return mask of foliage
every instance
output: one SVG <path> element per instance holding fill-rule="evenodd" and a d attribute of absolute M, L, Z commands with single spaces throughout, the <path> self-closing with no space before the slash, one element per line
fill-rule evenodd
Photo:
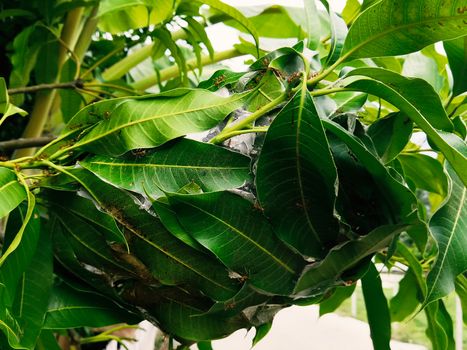
<path fill-rule="evenodd" d="M 42 149 L 22 149 L 25 140 L 0 141 L 0 214 L 6 224 L 0 248 L 0 348 L 24 349 L 55 347 L 53 333 L 84 343 L 113 339 L 108 330 L 94 337 L 91 328 L 149 320 L 184 346 L 199 342 L 199 348 L 208 349 L 212 339 L 224 337 L 238 329 L 256 327 L 255 344 L 266 335 L 276 312 L 288 306 L 321 303 L 323 313 L 332 311 L 353 293 L 356 281 L 361 280 L 375 350 L 389 348 L 391 321 L 401 322 L 423 309 L 427 318 L 427 334 L 436 350 L 453 349 L 452 320 L 442 300 L 455 290 L 465 304 L 467 208 L 466 203 L 467 165 L 465 83 L 466 8 L 457 1 L 348 1 L 341 15 L 334 12 L 327 2 L 304 1 L 304 11 L 288 7 L 234 8 L 217 0 L 191 1 L 50 0 L 43 1 L 0 2 L 3 28 L 17 28 L 1 39 L 2 52 L 8 52 L 0 79 L 0 125 L 3 139 L 16 139 L 18 120 L 29 120 L 23 132 L 27 147 L 41 145 Z M 227 51 L 215 52 L 205 28 L 221 21 L 249 34 L 253 42 L 243 39 Z M 399 293 L 387 303 L 374 261 L 404 270 Z M 246 72 L 234 72 L 225 67 L 207 77 L 208 65 L 246 54 L 257 55 Z M 265 52 L 259 37 L 281 38 L 295 36 L 296 45 Z M 447 58 L 433 45 L 442 40 Z M 427 138 L 423 145 L 415 143 L 416 134 Z M 43 134 L 55 136 L 44 143 Z"/>

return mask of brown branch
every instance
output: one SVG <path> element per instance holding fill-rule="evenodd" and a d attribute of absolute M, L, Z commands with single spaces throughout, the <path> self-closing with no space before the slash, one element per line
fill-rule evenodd
<path fill-rule="evenodd" d="M 52 136 L 43 136 L 45 137 L 29 138 L 22 138 L 0 142 L 0 151 L 4 151 L 14 149 L 43 146 L 47 144 L 56 138 Z"/>
<path fill-rule="evenodd" d="M 28 93 L 40 91 L 44 90 L 63 89 L 71 89 L 82 88 L 84 84 L 82 80 L 78 79 L 73 81 L 60 83 L 40 84 L 32 86 L 16 88 L 12 88 L 7 90 L 9 95 L 17 94 L 22 93 Z"/>

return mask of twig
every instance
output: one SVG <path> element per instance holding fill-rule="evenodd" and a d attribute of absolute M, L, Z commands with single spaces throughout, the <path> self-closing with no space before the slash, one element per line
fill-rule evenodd
<path fill-rule="evenodd" d="M 53 136 L 43 136 L 45 137 L 29 138 L 22 138 L 0 142 L 0 151 L 32 147 L 43 146 L 54 140 L 56 138 Z"/>
<path fill-rule="evenodd" d="M 83 87 L 83 81 L 78 79 L 73 81 L 68 82 L 58 83 L 40 84 L 32 86 L 16 88 L 11 88 L 7 90 L 9 95 L 24 93 L 28 93 L 40 91 L 44 90 L 63 89 L 74 89 Z"/>

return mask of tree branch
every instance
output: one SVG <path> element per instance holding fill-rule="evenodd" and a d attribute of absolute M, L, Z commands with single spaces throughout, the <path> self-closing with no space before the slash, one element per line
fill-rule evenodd
<path fill-rule="evenodd" d="M 63 89 L 68 89 L 83 88 L 83 81 L 78 79 L 70 82 L 57 83 L 41 84 L 31 86 L 16 88 L 12 88 L 7 90 L 9 95 L 24 93 L 28 93 L 40 91 L 44 90 Z"/>
<path fill-rule="evenodd" d="M 43 136 L 45 137 L 29 138 L 22 138 L 0 142 L 0 151 L 4 151 L 14 149 L 19 149 L 23 148 L 43 146 L 47 144 L 56 138 L 52 136 Z"/>

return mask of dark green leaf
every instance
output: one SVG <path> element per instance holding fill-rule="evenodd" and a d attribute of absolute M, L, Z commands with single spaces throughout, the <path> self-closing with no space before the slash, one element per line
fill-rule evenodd
<path fill-rule="evenodd" d="M 427 319 L 428 325 L 426 333 L 432 344 L 432 350 L 453 350 L 455 349 L 452 320 L 442 300 L 438 300 L 426 306 L 425 311 Z"/>
<path fill-rule="evenodd" d="M 430 221 L 429 226 L 438 246 L 438 253 L 437 258 L 427 277 L 427 281 L 428 289 L 425 304 L 427 304 L 445 296 L 455 289 L 455 278 L 461 273 L 467 270 L 467 251 L 463 248 L 467 246 L 467 214 L 467 189 L 453 170 L 448 164 L 447 171 L 452 181 L 452 186 L 448 200 L 433 216 Z"/>
<path fill-rule="evenodd" d="M 401 163 L 405 176 L 411 180 L 415 184 L 417 188 L 424 189 L 431 192 L 436 193 L 444 197 L 448 194 L 448 178 L 444 172 L 442 164 L 438 160 L 423 154 L 415 154 L 405 153 L 399 155 L 398 158 Z"/>
<path fill-rule="evenodd" d="M 161 196 L 163 191 L 175 192 L 188 183 L 193 182 L 200 186 L 203 191 L 209 192 L 239 187 L 249 180 L 249 173 L 250 159 L 238 153 L 213 145 L 186 139 L 182 139 L 166 145 L 153 151 L 129 153 L 122 157 L 114 158 L 103 156 L 96 156 L 84 159 L 80 164 L 106 181 L 116 186 L 143 194 L 147 193 L 152 196 Z"/>
<path fill-rule="evenodd" d="M 76 290 L 62 282 L 54 285 L 48 306 L 47 314 L 44 326 L 45 329 L 66 329 L 86 326 L 89 327 L 101 327 L 119 323 L 134 322 L 138 322 L 136 318 L 127 311 L 108 299 L 96 293 L 85 292 Z"/>
<path fill-rule="evenodd" d="M 402 222 L 413 223 L 417 222 L 416 214 L 417 202 L 412 192 L 392 176 L 386 167 L 366 148 L 361 139 L 357 138 L 335 122 L 323 118 L 323 125 L 332 135 L 328 136 L 332 143 L 334 159 L 337 165 L 341 185 L 338 200 L 338 208 L 353 230 L 361 234 L 366 234 L 370 230 L 381 225 L 394 224 Z M 356 202 L 360 208 L 355 208 Z"/>
<path fill-rule="evenodd" d="M 423 301 L 423 297 L 420 292 L 415 272 L 410 268 L 409 268 L 399 283 L 398 293 L 390 300 L 390 306 L 391 322 L 402 322 L 415 313 Z"/>
<path fill-rule="evenodd" d="M 336 193 L 336 171 L 320 119 L 311 96 L 306 92 L 299 91 L 287 105 L 283 108 L 269 128 L 258 162 L 256 181 L 259 201 L 266 214 L 270 218 L 275 230 L 280 238 L 302 253 L 309 256 L 322 257 L 335 241 L 339 231 L 338 221 L 334 216 L 334 205 Z"/>
<path fill-rule="evenodd" d="M 0 196 L 2 199 L 0 202 L 0 218 L 4 217 L 11 211 L 19 205 L 22 201 L 26 199 L 27 195 L 25 189 L 19 182 L 14 172 L 6 168 L 0 167 Z"/>
<path fill-rule="evenodd" d="M 410 118 L 409 118 L 402 113 L 393 113 L 381 119 L 376 120 L 368 129 L 368 134 L 372 139 L 376 149 L 382 161 L 386 164 L 395 158 L 404 148 L 409 141 L 412 134 L 413 127 L 413 123 Z"/>
<path fill-rule="evenodd" d="M 467 91 L 467 79 L 464 78 L 467 74 L 467 36 L 463 36 L 453 40 L 445 41 L 443 43 L 444 48 L 446 52 L 449 62 L 449 66 L 451 70 L 453 76 L 454 82 L 452 90 L 454 96 L 456 96 L 466 91 Z"/>
<path fill-rule="evenodd" d="M 339 286 L 335 288 L 331 295 L 319 303 L 319 315 L 322 316 L 327 313 L 331 313 L 338 309 L 340 305 L 354 293 L 357 284 L 353 284 L 350 286 Z"/>
<path fill-rule="evenodd" d="M 211 342 L 207 341 L 208 342 L 198 342 L 197 344 L 198 350 L 213 350 Z"/>
<path fill-rule="evenodd" d="M 64 133 L 83 126 L 98 123 L 72 147 L 88 150 L 93 153 L 117 156 L 122 154 L 131 149 L 156 147 L 172 139 L 186 134 L 206 130 L 214 126 L 231 112 L 241 106 L 245 94 L 222 97 L 205 90 L 179 89 L 149 97 L 135 98 L 123 98 L 104 101 L 94 104 L 83 109 L 71 120 Z"/>
<path fill-rule="evenodd" d="M 169 199 L 182 225 L 188 233 L 200 243 L 215 254 L 226 266 L 239 274 L 239 278 L 247 278 L 254 287 L 270 293 L 286 295 L 293 289 L 293 282 L 300 271 L 304 263 L 301 258 L 291 251 L 276 238 L 272 229 L 266 218 L 248 201 L 241 197 L 228 192 L 214 192 L 198 195 L 188 195 L 170 194 Z"/>
<path fill-rule="evenodd" d="M 225 86 L 229 88 L 230 87 L 238 83 L 239 79 L 247 73 L 241 72 L 237 73 L 226 69 L 216 71 L 209 79 L 201 81 L 197 88 L 205 89 L 212 91 L 216 91 L 220 89 Z"/>
<path fill-rule="evenodd" d="M 382 69 L 376 68 L 360 68 L 351 72 L 348 76 L 354 76 L 361 75 L 371 79 L 366 78 L 351 83 L 348 87 L 355 90 L 369 93 L 383 98 L 398 108 L 406 115 L 410 117 L 428 136 L 443 153 L 459 175 L 464 183 L 467 184 L 467 147 L 464 141 L 454 134 L 447 133 L 453 131 L 453 124 L 447 116 L 438 95 L 428 83 L 420 79 L 414 78 L 406 78 L 396 73 Z"/>
<path fill-rule="evenodd" d="M 28 115 L 27 114 L 27 112 L 17 107 L 9 102 L 9 97 L 6 85 L 4 78 L 0 78 L 0 114 L 4 114 L 3 115 L 0 119 L 0 127 L 6 119 L 10 116 L 18 113 L 22 116 Z"/>
<path fill-rule="evenodd" d="M 214 259 L 184 244 L 165 229 L 160 220 L 143 209 L 135 202 L 136 198 L 132 198 L 127 193 L 101 181 L 90 173 L 81 169 L 74 173 L 86 190 L 102 209 L 113 216 L 126 230 L 130 237 L 130 252 L 137 252 L 138 258 L 158 281 L 165 285 L 184 285 L 199 289 L 204 293 L 215 300 L 225 300 L 235 295 L 239 287 L 237 281 L 229 278 L 227 270 L 224 266 Z"/>
<path fill-rule="evenodd" d="M 46 312 L 53 280 L 53 273 L 51 241 L 48 231 L 42 230 L 36 251 L 32 258 L 32 262 L 21 276 L 12 310 L 14 316 L 21 328 L 21 333 L 19 334 L 21 347 L 33 350 L 42 328 Z"/>
<path fill-rule="evenodd" d="M 48 330 L 43 330 L 41 333 L 39 338 L 37 342 L 35 350 L 61 350 L 60 346 L 58 345 L 57 340 L 54 335 L 54 333 Z"/>
<path fill-rule="evenodd" d="M 342 53 L 345 59 L 399 55 L 417 51 L 435 42 L 452 39 L 467 34 L 467 28 L 465 24 L 467 15 L 457 10 L 462 6 L 459 2 L 452 0 L 442 2 L 441 0 L 412 1 L 396 0 L 381 0 L 365 10 L 355 21 L 349 31 Z"/>
<path fill-rule="evenodd" d="M 324 292 L 329 288 L 343 284 L 348 281 L 344 280 L 344 272 L 357 266 L 359 262 L 387 246 L 388 246 L 395 235 L 407 229 L 408 225 L 389 225 L 387 226 L 381 226 L 366 235 L 354 240 L 346 242 L 332 249 L 323 260 L 312 264 L 307 267 L 299 279 L 295 288 L 295 292 L 304 295 L 320 292 Z"/>
<path fill-rule="evenodd" d="M 377 350 L 390 350 L 391 330 L 391 323 L 388 305 L 383 291 L 381 278 L 376 268 L 373 264 L 370 264 L 369 270 L 362 279 L 362 289 L 370 331 L 374 349 Z"/>

